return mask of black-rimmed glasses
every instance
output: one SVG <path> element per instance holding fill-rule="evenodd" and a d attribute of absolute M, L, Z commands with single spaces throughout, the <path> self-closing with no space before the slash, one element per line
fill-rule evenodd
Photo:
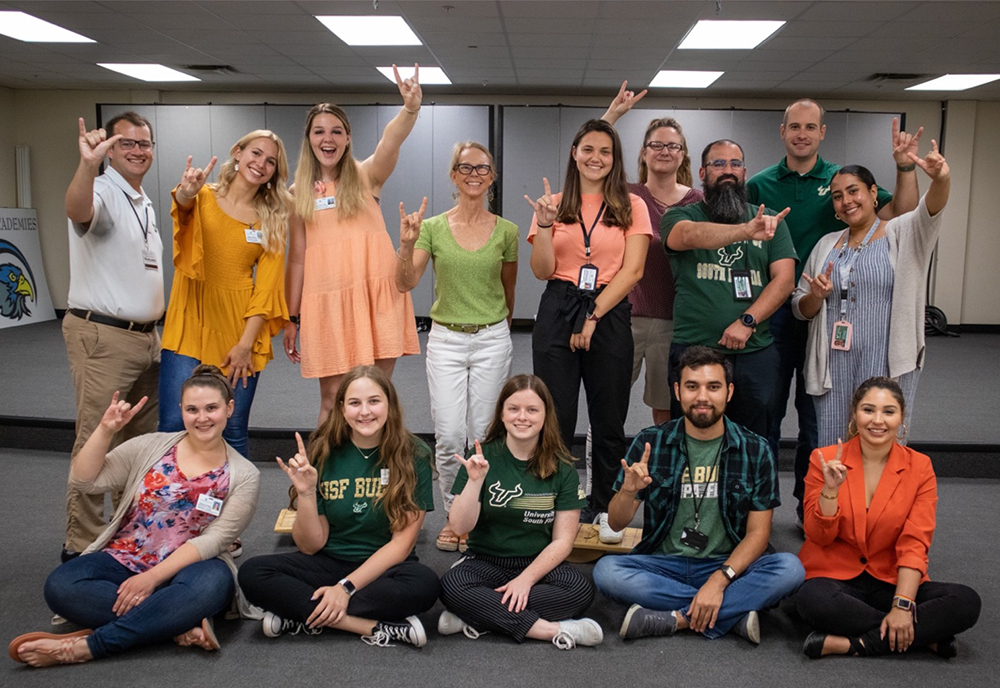
<path fill-rule="evenodd" d="M 745 164 L 743 160 L 735 159 L 728 160 L 720 159 L 708 161 L 706 165 L 718 169 L 724 169 L 728 166 L 732 169 L 736 170 L 744 168 Z"/>
<path fill-rule="evenodd" d="M 137 146 L 143 151 L 148 151 L 152 150 L 155 144 L 153 141 L 128 139 L 129 138 L 122 138 L 117 141 L 118 145 L 124 150 L 131 150 Z"/>
<path fill-rule="evenodd" d="M 461 174 L 466 175 L 472 174 L 474 172 L 480 176 L 486 176 L 492 173 L 492 166 L 488 164 L 474 165 L 466 163 L 461 163 L 454 166 L 453 170 L 457 171 Z"/>
<path fill-rule="evenodd" d="M 660 152 L 665 148 L 672 153 L 678 153 L 683 151 L 684 149 L 682 145 L 673 142 L 667 143 L 656 141 L 650 141 L 645 144 L 645 147 L 655 152 Z"/>

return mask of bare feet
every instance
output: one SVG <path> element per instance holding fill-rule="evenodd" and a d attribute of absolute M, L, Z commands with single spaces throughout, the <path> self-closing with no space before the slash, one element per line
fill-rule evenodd
<path fill-rule="evenodd" d="M 28 664 L 34 667 L 45 667 L 60 664 L 72 664 L 85 662 L 94 659 L 85 640 L 93 631 L 88 629 L 60 635 L 42 632 L 28 633 L 14 639 L 9 646 L 9 655 L 16 661 Z"/>
<path fill-rule="evenodd" d="M 174 642 L 179 645 L 185 647 L 194 646 L 199 647 L 207 651 L 214 651 L 220 649 L 220 645 L 214 632 L 211 621 L 207 618 L 202 620 L 201 625 L 193 628 L 182 634 L 174 637 Z"/>

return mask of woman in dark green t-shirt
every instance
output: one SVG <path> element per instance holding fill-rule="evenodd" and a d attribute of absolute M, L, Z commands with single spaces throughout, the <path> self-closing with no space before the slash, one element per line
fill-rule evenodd
<path fill-rule="evenodd" d="M 347 373 L 338 390 L 334 409 L 310 439 L 308 450 L 297 433 L 298 453 L 286 463 L 277 460 L 291 481 L 298 498 L 298 510 L 292 533 L 297 552 L 254 557 L 241 567 L 238 580 L 249 601 L 267 610 L 263 623 L 264 634 L 272 638 L 286 632 L 318 634 L 326 627 L 359 634 L 370 644 L 385 646 L 395 641 L 423 646 L 427 637 L 416 615 L 429 609 L 437 599 L 440 587 L 435 573 L 416 561 L 413 551 L 426 511 L 434 510 L 429 448 L 403 428 L 400 401 L 388 376 L 375 366 L 358 366 Z"/>
<path fill-rule="evenodd" d="M 452 490 L 456 496 L 448 520 L 455 532 L 469 532 L 469 554 L 442 578 L 442 600 L 447 608 L 440 617 L 438 629 L 443 635 L 462 631 L 472 639 L 489 630 L 510 635 L 520 643 L 526 638 L 550 641 L 561 649 L 600 644 L 604 636 L 598 623 L 590 619 L 571 620 L 589 607 L 594 595 L 594 583 L 564 561 L 572 549 L 578 528 L 579 510 L 587 502 L 560 436 L 551 395 L 540 377 L 518 374 L 503 386 L 484 444 L 476 443 L 476 452 L 468 459 L 457 458 L 463 464 Z"/>

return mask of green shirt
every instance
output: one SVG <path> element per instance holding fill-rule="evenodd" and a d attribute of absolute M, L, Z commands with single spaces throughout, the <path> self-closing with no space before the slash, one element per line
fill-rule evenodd
<path fill-rule="evenodd" d="M 498 216 L 493 232 L 486 244 L 476 251 L 469 251 L 461 247 L 454 238 L 446 214 L 440 214 L 423 221 L 415 248 L 428 252 L 433 260 L 436 299 L 430 310 L 430 316 L 435 322 L 446 323 L 486 325 L 499 322 L 508 316 L 505 294 L 501 280 L 502 263 L 517 262 L 519 241 L 517 226 Z"/>
<path fill-rule="evenodd" d="M 391 540 L 392 534 L 388 517 L 378 499 L 385 492 L 389 479 L 388 470 L 381 465 L 378 450 L 366 460 L 354 443 L 348 443 L 332 450 L 326 459 L 317 487 L 317 499 L 318 513 L 330 522 L 328 540 L 322 551 L 333 558 L 349 561 L 363 561 Z M 429 446 L 414 437 L 414 465 L 418 481 L 413 497 L 419 510 L 430 511 L 434 509 Z"/>
<path fill-rule="evenodd" d="M 718 342 L 726 328 L 739 318 L 758 297 L 770 280 L 770 266 L 775 261 L 788 258 L 798 260 L 787 226 L 783 220 L 771 241 L 741 241 L 719 249 L 696 249 L 677 251 L 666 248 L 675 282 L 674 330 L 673 341 L 680 344 L 701 345 L 729 354 L 751 353 L 770 345 L 773 340 L 766 320 L 759 324 L 742 351 L 722 348 Z M 696 222 L 711 222 L 704 201 L 681 207 L 673 207 L 666 212 L 661 220 L 661 236 L 665 245 L 670 232 L 678 222 L 686 220 Z M 752 301 L 736 300 L 732 280 L 732 270 L 750 270 Z M 756 216 L 757 208 L 748 204 L 744 222 Z M 778 214 L 768 209 L 765 214 Z"/>
<path fill-rule="evenodd" d="M 490 466 L 479 495 L 481 506 L 480 514 L 475 526 L 469 534 L 468 546 L 473 552 L 500 557 L 535 557 L 551 543 L 555 512 L 580 509 L 587 503 L 576 469 L 570 464 L 560 461 L 557 472 L 543 481 L 527 471 L 528 462 L 516 459 L 508 449 L 505 440 L 501 439 L 482 446 L 483 454 Z M 468 475 L 464 465 L 460 470 L 452 489 L 453 494 L 460 495 L 468 480 Z"/>
<path fill-rule="evenodd" d="M 685 467 L 681 478 L 679 502 L 674 520 L 667 536 L 660 545 L 659 552 L 668 555 L 701 558 L 710 558 L 727 555 L 734 549 L 734 545 L 728 536 L 723 522 L 718 499 L 718 478 L 723 436 L 710 440 L 699 440 L 686 435 L 687 456 L 695 475 L 692 482 L 689 468 Z M 681 543 L 684 528 L 696 528 L 695 509 L 697 504 L 699 517 L 697 529 L 708 537 L 708 544 L 702 551 Z"/>
<path fill-rule="evenodd" d="M 763 204 L 778 211 L 788 207 L 792 210 L 785 218 L 797 253 L 801 260 L 796 269 L 795 279 L 797 284 L 806 260 L 821 237 L 829 233 L 843 229 L 846 225 L 835 217 L 830 191 L 830 184 L 840 166 L 817 157 L 817 162 L 811 170 L 804 174 L 798 174 L 787 167 L 786 158 L 754 175 L 746 184 L 750 203 L 756 205 Z M 883 207 L 892 201 L 892 195 L 879 186 L 878 193 L 879 206 Z"/>

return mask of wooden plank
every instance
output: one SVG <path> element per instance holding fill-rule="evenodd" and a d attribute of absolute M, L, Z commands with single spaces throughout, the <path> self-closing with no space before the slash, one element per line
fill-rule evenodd
<path fill-rule="evenodd" d="M 296 516 L 296 512 L 297 511 L 285 508 L 280 511 L 274 527 L 274 533 L 290 534 L 292 531 Z"/>

